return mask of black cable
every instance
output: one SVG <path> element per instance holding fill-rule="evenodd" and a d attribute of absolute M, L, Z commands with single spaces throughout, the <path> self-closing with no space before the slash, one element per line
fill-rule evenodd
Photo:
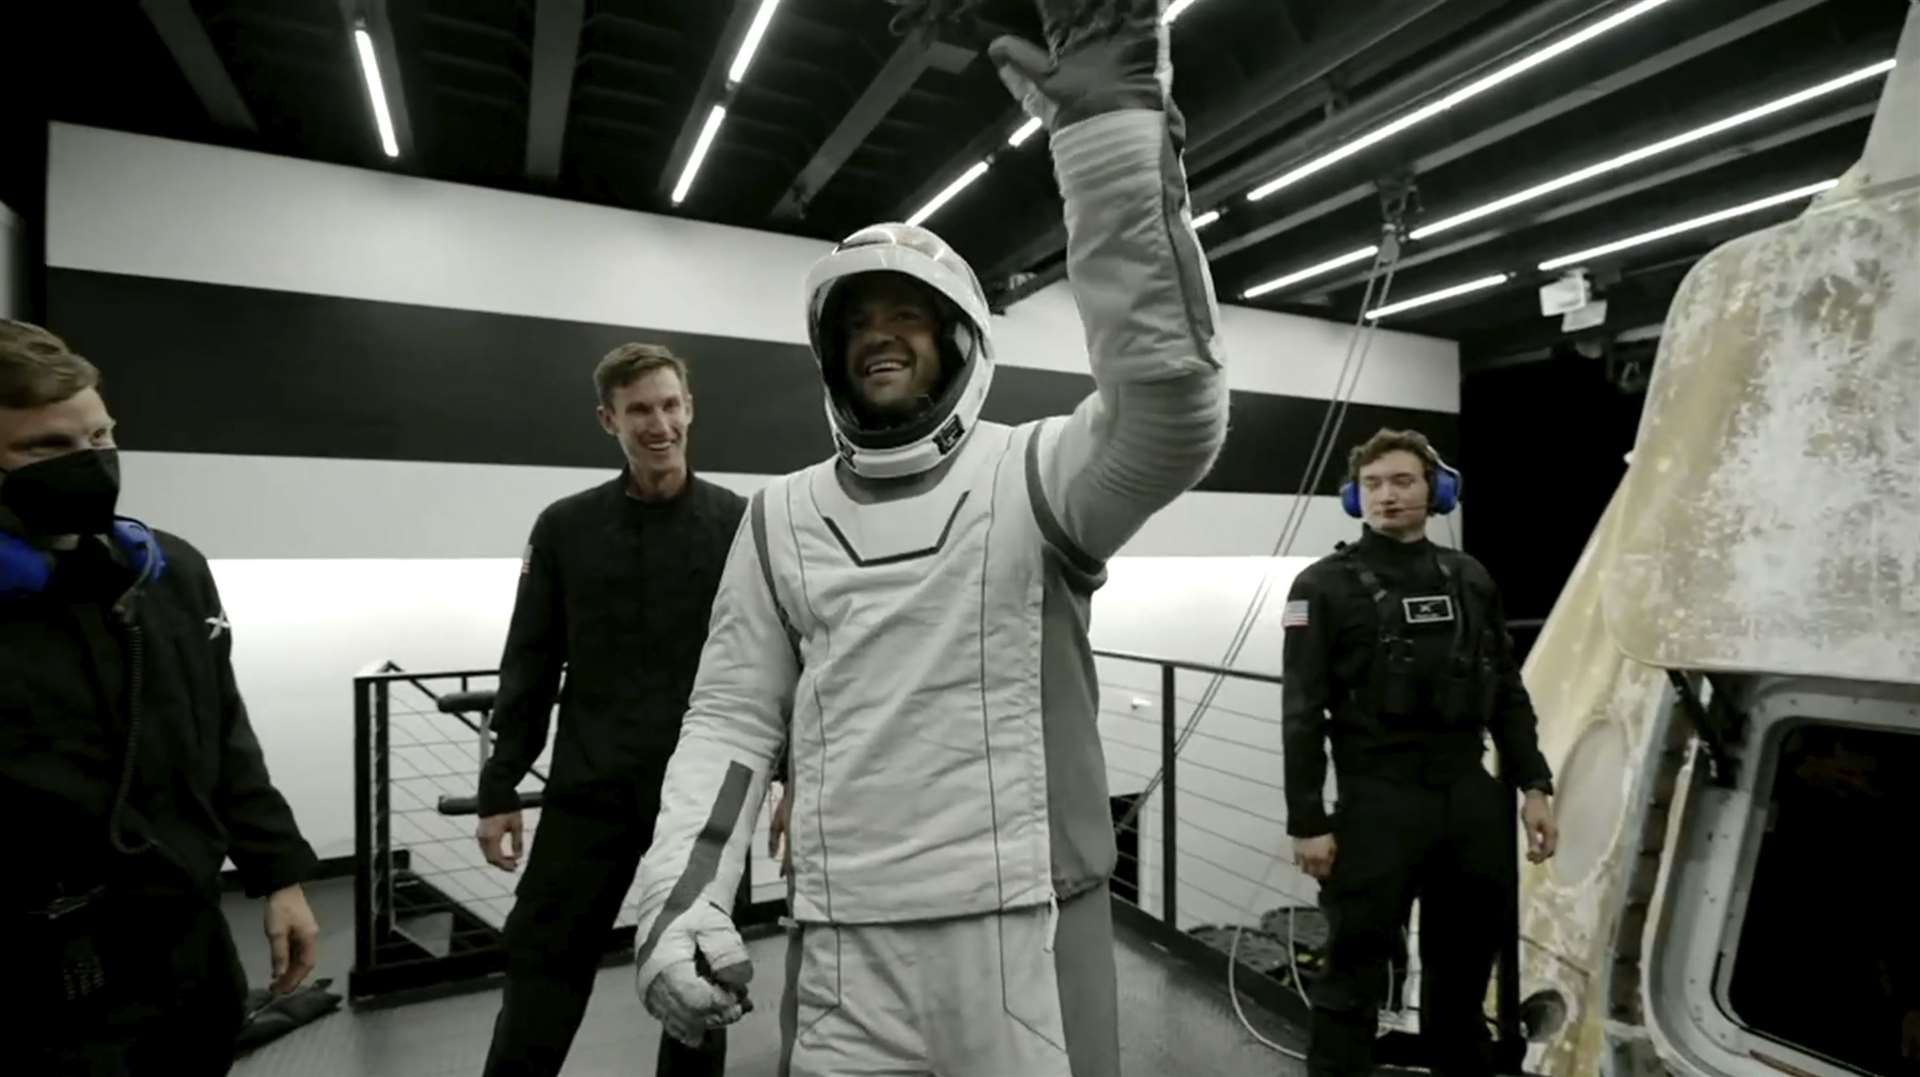
<path fill-rule="evenodd" d="M 114 604 L 113 611 L 127 629 L 130 665 L 127 689 L 128 701 L 128 726 L 119 783 L 109 811 L 107 826 L 110 847 L 121 853 L 131 855 L 148 851 L 155 844 L 150 838 L 131 845 L 124 841 L 121 831 L 121 818 L 129 798 L 135 770 L 143 708 L 145 669 L 144 632 L 137 619 L 135 604 L 144 587 L 154 575 L 161 556 L 150 531 L 146 531 L 144 540 L 146 548 L 135 579 Z"/>

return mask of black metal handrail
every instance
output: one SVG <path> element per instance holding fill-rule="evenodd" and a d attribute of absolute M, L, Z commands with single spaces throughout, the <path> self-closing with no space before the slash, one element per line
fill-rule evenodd
<path fill-rule="evenodd" d="M 1278 685 L 1283 683 L 1283 678 L 1280 674 L 1263 673 L 1183 660 L 1178 660 L 1115 650 L 1093 649 L 1094 656 L 1154 665 L 1175 670 L 1198 672 Z"/>
<path fill-rule="evenodd" d="M 391 662 L 354 679 L 355 959 L 348 981 L 349 1000 L 357 1006 L 374 1000 L 384 1004 L 485 987 L 505 967 L 497 930 L 487 925 L 465 902 L 436 888 L 432 879 L 414 869 L 410 849 L 395 847 L 393 839 L 392 692 L 398 684 L 417 690 L 434 703 L 433 708 L 410 713 L 422 719 L 446 721 L 480 737 L 491 732 L 464 713 L 441 709 L 438 702 L 453 691 L 468 692 L 474 679 L 498 677 L 498 670 L 406 671 Z M 464 923 L 461 953 L 433 956 L 411 943 L 393 922 L 401 907 L 416 908 L 422 894 Z M 745 934 L 776 925 L 783 902 L 753 902 L 751 859 L 743 872 L 735 919 Z M 474 814 L 473 797 L 442 796 L 426 810 L 448 817 Z M 634 928 L 609 926 L 607 951 L 613 960 L 630 947 Z M 523 807 L 539 807 L 540 792 L 523 795 Z M 449 688 L 438 692 L 428 685 L 444 681 Z M 544 784 L 545 776 L 534 769 L 533 774 Z"/>
<path fill-rule="evenodd" d="M 374 968 L 375 935 L 379 928 L 375 902 L 374 854 L 392 847 L 387 811 L 389 693 L 394 683 L 408 683 L 438 700 L 423 682 L 455 679 L 464 691 L 472 678 L 497 676 L 498 670 L 462 670 L 416 674 L 388 665 L 355 678 L 356 976 Z M 1179 928 L 1177 899 L 1179 883 L 1178 757 L 1181 741 L 1178 687 L 1180 673 L 1283 686 L 1281 674 L 1097 648 L 1094 657 L 1155 667 L 1159 670 L 1161 771 L 1156 787 L 1161 796 L 1162 903 L 1158 915 L 1115 898 L 1115 917 L 1177 956 L 1216 974 L 1221 952 Z M 1518 893 L 1510 911 L 1514 925 L 1498 964 L 1497 1020 L 1504 1046 L 1525 1051 L 1518 1014 Z M 1294 988 L 1242 962 L 1236 976 L 1242 989 L 1271 1011 L 1304 1027 L 1309 1015 Z M 751 879 L 745 878 L 737 914 L 743 927 L 777 922 L 783 902 L 749 902 Z M 494 962 L 451 962 L 446 975 L 474 980 L 496 970 Z M 468 729 L 479 730 L 462 715 L 442 715 L 461 719 Z M 350 978 L 350 995 L 358 995 Z"/>

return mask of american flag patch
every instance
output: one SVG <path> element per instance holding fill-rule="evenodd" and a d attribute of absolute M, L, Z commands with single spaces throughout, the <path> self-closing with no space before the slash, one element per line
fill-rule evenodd
<path fill-rule="evenodd" d="M 531 561 L 533 554 L 533 547 L 530 543 L 525 549 L 521 563 L 520 573 L 523 577 L 530 574 Z"/>
<path fill-rule="evenodd" d="M 1309 626 L 1309 602 L 1305 600 L 1294 600 L 1287 603 L 1284 610 L 1282 622 L 1284 628 L 1304 628 Z"/>

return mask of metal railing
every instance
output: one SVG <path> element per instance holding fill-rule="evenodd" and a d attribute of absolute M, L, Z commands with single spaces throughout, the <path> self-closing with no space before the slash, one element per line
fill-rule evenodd
<path fill-rule="evenodd" d="M 1112 882 L 1116 920 L 1224 984 L 1229 952 L 1235 952 L 1234 986 L 1269 1012 L 1304 1031 L 1310 1016 L 1306 1000 L 1325 959 L 1327 924 L 1317 902 L 1318 884 L 1293 865 L 1286 825 L 1281 676 L 1117 651 L 1095 650 L 1101 698 L 1100 723 L 1115 811 L 1119 861 Z M 1493 912 L 1511 923 L 1496 969 L 1496 1055 L 1500 1072 L 1518 1072 L 1526 1047 L 1519 1019 L 1517 891 L 1510 909 Z M 1382 1037 L 1381 1064 L 1420 1064 L 1418 1039 L 1402 1033 Z M 1402 967 L 1398 992 L 1417 1000 L 1417 981 L 1408 981 Z"/>
<path fill-rule="evenodd" d="M 492 744 L 486 717 L 498 671 L 477 670 L 412 673 L 389 664 L 354 680 L 355 949 L 347 996 L 353 1005 L 384 1004 L 489 987 L 506 965 L 501 933 L 514 902 L 518 876 L 487 864 L 474 837 L 478 775 Z M 755 900 L 750 861 L 735 912 L 743 931 L 775 924 L 784 906 L 780 900 Z M 545 773 L 536 765 L 520 786 L 527 852 L 537 843 Z M 629 959 L 634 937 L 634 902 L 627 899 L 607 933 L 603 952 L 608 965 Z"/>
<path fill-rule="evenodd" d="M 1313 882 L 1292 865 L 1287 833 L 1279 675 L 1098 649 L 1100 719 L 1120 855 L 1112 881 L 1116 919 L 1212 976 L 1224 976 L 1227 952 L 1237 943 L 1236 987 L 1271 1013 L 1304 1027 L 1308 1016 L 1305 1000 L 1323 958 L 1326 930 Z M 499 934 L 513 903 L 512 876 L 485 863 L 472 836 L 473 795 L 489 732 L 457 696 L 498 677 L 493 670 L 410 673 L 390 666 L 355 679 L 356 941 L 348 998 L 356 1005 L 485 987 L 505 967 Z M 784 911 L 784 888 L 771 878 L 755 884 L 750 861 L 735 912 L 744 933 L 773 927 Z M 1498 963 L 1497 1023 L 1504 1043 L 1519 1043 L 1517 893 L 1508 945 Z M 624 960 L 632 946 L 632 901 L 627 901 L 607 937 L 608 961 Z M 536 770 L 521 787 L 530 843 L 537 841 L 541 774 Z"/>

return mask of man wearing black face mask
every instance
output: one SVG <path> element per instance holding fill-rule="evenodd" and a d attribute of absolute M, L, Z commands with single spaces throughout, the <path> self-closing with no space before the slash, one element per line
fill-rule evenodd
<path fill-rule="evenodd" d="M 8 870 L 0 874 L 0 924 L 14 1000 L 0 1015 L 0 1033 L 24 1072 L 39 1074 L 222 1074 L 230 1068 L 246 986 L 220 906 L 218 876 L 230 856 L 251 896 L 264 897 L 276 994 L 293 990 L 314 966 L 318 930 L 299 885 L 315 864 L 285 801 L 272 785 L 234 681 L 227 619 L 205 561 L 191 545 L 115 515 L 120 479 L 112 425 L 93 366 L 38 326 L 0 320 L 0 796 L 24 826 L 12 830 Z"/>

